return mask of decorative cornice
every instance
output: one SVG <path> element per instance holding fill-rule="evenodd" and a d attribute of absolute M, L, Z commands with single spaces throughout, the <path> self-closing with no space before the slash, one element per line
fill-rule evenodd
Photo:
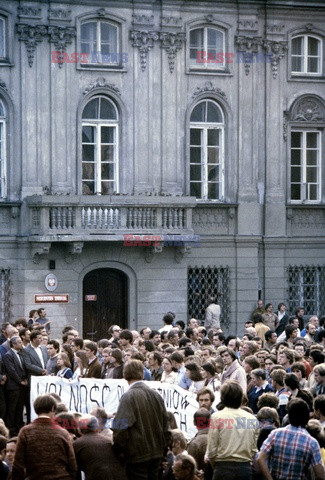
<path fill-rule="evenodd" d="M 208 92 L 213 93 L 219 95 L 223 97 L 226 97 L 226 95 L 224 91 L 219 88 L 214 86 L 211 81 L 207 81 L 202 87 L 197 87 L 192 96 L 192 98 L 194 98 L 201 94 L 207 93 Z"/>
<path fill-rule="evenodd" d="M 121 92 L 118 87 L 117 87 L 113 84 L 107 82 L 105 78 L 98 78 L 97 80 L 84 89 L 86 90 L 83 91 L 83 95 L 85 95 L 97 88 L 105 88 L 111 91 L 119 96 L 121 96 Z"/>
<path fill-rule="evenodd" d="M 274 80 L 277 76 L 278 70 L 278 66 L 280 61 L 285 55 L 285 53 L 288 49 L 288 42 L 284 41 L 279 41 L 281 42 L 270 40 L 264 40 L 263 42 L 263 46 L 267 53 L 268 54 L 270 55 L 272 72 Z"/>
<path fill-rule="evenodd" d="M 140 58 L 141 69 L 143 72 L 146 68 L 147 62 L 147 56 L 150 49 L 154 46 L 154 42 L 159 39 L 159 35 L 157 32 L 135 31 L 130 31 L 130 36 L 133 41 L 133 46 L 139 48 Z"/>
<path fill-rule="evenodd" d="M 43 37 L 47 35 L 47 27 L 43 25 L 35 25 L 21 24 L 17 24 L 17 32 L 19 36 L 18 39 L 24 42 L 26 46 L 28 61 L 29 66 L 32 67 L 34 58 L 34 54 L 36 49 L 37 44 L 42 42 Z"/>
<path fill-rule="evenodd" d="M 18 8 L 18 16 L 19 18 L 30 19 L 41 19 L 41 8 L 37 7 L 27 6 L 21 6 L 19 7 Z"/>
<path fill-rule="evenodd" d="M 50 25 L 52 26 L 48 26 L 49 42 L 54 44 L 55 48 L 61 53 L 58 56 L 58 62 L 60 69 L 64 62 L 63 55 L 66 50 L 67 45 L 72 43 L 73 39 L 76 35 L 76 27 L 58 26 L 54 26 Z"/>
<path fill-rule="evenodd" d="M 173 73 L 175 65 L 175 60 L 177 51 L 181 49 L 183 44 L 185 41 L 186 37 L 185 33 L 179 33 L 161 32 L 159 36 L 161 43 L 161 48 L 165 49 L 168 55 L 168 60 L 170 72 Z"/>
<path fill-rule="evenodd" d="M 281 33 L 285 27 L 285 25 L 283 24 L 266 24 L 265 27 L 266 33 L 271 34 L 277 33 Z"/>
<path fill-rule="evenodd" d="M 250 71 L 250 66 L 255 55 L 258 51 L 259 47 L 263 45 L 262 37 L 256 36 L 235 36 L 235 43 L 237 46 L 239 51 L 243 57 L 243 61 L 245 66 L 245 74 L 248 75 Z"/>
<path fill-rule="evenodd" d="M 48 20 L 51 21 L 70 22 L 71 22 L 72 18 L 71 17 L 71 10 L 68 10 L 60 8 L 49 8 L 48 11 Z"/>

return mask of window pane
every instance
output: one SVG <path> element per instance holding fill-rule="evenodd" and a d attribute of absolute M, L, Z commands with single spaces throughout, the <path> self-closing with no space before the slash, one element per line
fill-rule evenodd
<path fill-rule="evenodd" d="M 300 185 L 291 184 L 291 199 L 294 200 L 300 200 Z"/>
<path fill-rule="evenodd" d="M 199 183 L 191 183 L 190 186 L 190 195 L 195 197 L 200 198 L 202 197 L 201 190 L 201 184 Z"/>
<path fill-rule="evenodd" d="M 298 167 L 292 167 L 291 170 L 291 182 L 301 182 L 301 169 Z"/>
<path fill-rule="evenodd" d="M 87 181 L 82 183 L 82 194 L 85 195 L 94 194 L 94 182 Z"/>
<path fill-rule="evenodd" d="M 83 145 L 82 150 L 82 160 L 85 161 L 89 161 L 94 162 L 95 160 L 94 155 L 95 149 L 94 145 Z"/>
<path fill-rule="evenodd" d="M 93 163 L 83 163 L 82 166 L 82 176 L 83 180 L 93 180 L 94 178 L 94 167 L 95 167 Z"/>
<path fill-rule="evenodd" d="M 201 163 L 201 147 L 191 147 L 190 150 L 190 162 L 193 163 Z"/>
<path fill-rule="evenodd" d="M 292 132 L 291 135 L 291 147 L 301 147 L 301 142 L 302 136 L 301 132 Z"/>
<path fill-rule="evenodd" d="M 211 146 L 219 146 L 220 138 L 219 140 L 220 134 L 220 130 L 218 129 L 209 129 L 208 132 L 208 145 Z"/>
<path fill-rule="evenodd" d="M 195 129 L 191 128 L 190 131 L 190 144 L 193 145 L 201 145 L 201 129 Z"/>
<path fill-rule="evenodd" d="M 319 71 L 319 58 L 313 58 L 309 57 L 307 63 L 307 68 L 309 73 L 318 73 Z"/>
<path fill-rule="evenodd" d="M 198 49 L 199 50 L 203 50 L 203 32 L 204 32 L 203 28 L 201 28 L 197 29 L 191 30 L 190 35 L 190 47 L 193 47 Z"/>
<path fill-rule="evenodd" d="M 220 109 L 217 105 L 210 101 L 209 100 L 208 105 L 207 122 L 210 123 L 222 123 L 223 121 L 222 115 Z"/>
<path fill-rule="evenodd" d="M 113 105 L 109 100 L 102 98 L 101 97 L 100 112 L 100 117 L 101 119 L 105 119 L 116 120 L 117 116 L 116 111 Z"/>
<path fill-rule="evenodd" d="M 208 186 L 208 198 L 211 199 L 219 199 L 219 184 L 217 183 L 210 183 Z"/>
<path fill-rule="evenodd" d="M 311 200 L 318 200 L 317 191 L 317 185 L 309 185 L 309 194 L 308 199 Z"/>
<path fill-rule="evenodd" d="M 83 111 L 82 118 L 85 119 L 98 119 L 99 117 L 99 98 L 95 98 L 88 102 Z"/>
<path fill-rule="evenodd" d="M 191 180 L 201 180 L 201 165 L 191 165 L 190 168 L 190 176 Z"/>
<path fill-rule="evenodd" d="M 0 19 L 0 57 L 5 57 L 5 23 L 4 19 Z"/>
<path fill-rule="evenodd" d="M 292 57 L 292 71 L 295 72 L 302 72 L 303 70 L 303 57 Z"/>
<path fill-rule="evenodd" d="M 292 150 L 291 153 L 291 165 L 300 165 L 301 163 L 301 151 L 299 150 Z"/>
<path fill-rule="evenodd" d="M 306 159 L 308 167 L 309 166 L 315 166 L 317 165 L 317 161 L 318 153 L 316 150 L 307 150 L 306 155 Z"/>
<path fill-rule="evenodd" d="M 206 104 L 206 102 L 200 102 L 193 110 L 190 119 L 191 122 L 205 122 Z"/>
<path fill-rule="evenodd" d="M 217 166 L 213 166 L 209 165 L 208 168 L 208 179 L 209 183 L 210 181 L 214 182 L 219 181 L 219 167 Z"/>
<path fill-rule="evenodd" d="M 4 106 L 2 102 L 0 100 L 0 117 L 5 118 L 6 115 Z"/>
<path fill-rule="evenodd" d="M 292 54 L 297 55 L 302 55 L 303 53 L 303 37 L 297 37 L 299 38 L 294 38 L 292 41 Z"/>
<path fill-rule="evenodd" d="M 219 163 L 219 149 L 210 147 L 209 149 L 208 147 L 208 163 Z"/>
<path fill-rule="evenodd" d="M 88 53 L 95 52 L 97 51 L 96 30 L 97 29 L 96 22 L 87 22 L 89 23 L 82 24 L 81 27 L 81 48 L 82 52 L 80 53 Z"/>
<path fill-rule="evenodd" d="M 102 127 L 101 130 L 101 143 L 115 143 L 115 134 L 114 136 L 115 127 Z"/>
<path fill-rule="evenodd" d="M 207 31 L 208 49 L 213 49 L 217 52 L 223 52 L 223 33 L 215 29 L 208 28 Z"/>
<path fill-rule="evenodd" d="M 316 148 L 318 147 L 317 143 L 318 133 L 316 132 L 307 132 L 306 137 L 307 135 L 307 148 Z"/>
<path fill-rule="evenodd" d="M 319 49 L 320 41 L 312 37 L 308 37 L 308 55 L 318 56 L 319 54 Z"/>
<path fill-rule="evenodd" d="M 102 180 L 113 180 L 115 179 L 114 172 L 115 167 L 114 164 L 102 164 L 101 169 L 101 176 Z"/>
<path fill-rule="evenodd" d="M 108 47 L 107 52 L 108 53 L 117 53 L 117 28 L 114 26 L 107 23 L 105 23 L 101 22 L 101 42 L 102 52 L 104 44 Z"/>
<path fill-rule="evenodd" d="M 90 126 L 83 126 L 82 131 L 82 142 L 85 143 L 94 143 L 94 138 L 95 128 Z"/>
<path fill-rule="evenodd" d="M 101 149 L 101 160 L 104 161 L 110 161 L 110 162 L 114 161 L 114 146 L 102 146 Z"/>
<path fill-rule="evenodd" d="M 101 182 L 101 193 L 104 195 L 112 195 L 115 191 L 115 182 Z"/>
<path fill-rule="evenodd" d="M 310 183 L 317 183 L 317 168 L 312 167 L 308 167 L 307 170 L 307 182 Z"/>

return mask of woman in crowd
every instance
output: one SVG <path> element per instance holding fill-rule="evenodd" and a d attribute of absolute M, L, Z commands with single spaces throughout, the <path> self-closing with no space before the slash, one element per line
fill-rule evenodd
<path fill-rule="evenodd" d="M 163 371 L 161 381 L 162 383 L 177 384 L 178 384 L 178 373 L 174 371 L 173 370 L 172 364 L 170 358 L 166 355 L 162 362 Z"/>
<path fill-rule="evenodd" d="M 247 395 L 248 395 L 255 385 L 251 375 L 251 372 L 255 369 L 259 369 L 260 365 L 255 355 L 248 355 L 244 360 L 242 365 L 245 370 L 246 374 L 247 386 L 247 392 L 246 390 Z"/>
<path fill-rule="evenodd" d="M 300 386 L 302 389 L 306 388 L 307 383 L 306 374 L 306 369 L 305 365 L 301 362 L 296 362 L 292 364 L 291 368 L 291 372 L 295 374 L 298 378 Z"/>
<path fill-rule="evenodd" d="M 212 364 L 213 363 L 206 363 L 202 365 L 201 372 L 202 377 L 204 380 L 204 386 L 210 388 L 214 391 L 216 391 L 220 389 L 221 383 L 217 376 L 216 370 Z"/>
<path fill-rule="evenodd" d="M 325 394 L 325 365 L 323 364 L 319 364 L 321 365 L 316 365 L 313 370 L 314 376 L 315 382 L 316 380 L 316 385 L 311 389 L 311 393 L 315 396 L 322 394 Z"/>
<path fill-rule="evenodd" d="M 57 364 L 60 368 L 57 374 L 58 377 L 69 379 L 73 377 L 73 373 L 71 369 L 71 364 L 69 360 L 69 358 L 67 354 L 63 352 L 60 352 L 57 358 Z"/>
<path fill-rule="evenodd" d="M 204 385 L 204 380 L 201 374 L 199 365 L 195 362 L 190 362 L 192 363 L 187 363 L 185 366 L 185 376 L 191 380 L 191 383 L 189 387 L 189 391 L 191 391 L 195 393 L 199 391 Z"/>
<path fill-rule="evenodd" d="M 80 350 L 75 353 L 75 363 L 76 367 L 73 375 L 73 379 L 78 379 L 83 377 L 86 373 L 88 366 L 88 359 L 86 354 L 84 350 Z"/>

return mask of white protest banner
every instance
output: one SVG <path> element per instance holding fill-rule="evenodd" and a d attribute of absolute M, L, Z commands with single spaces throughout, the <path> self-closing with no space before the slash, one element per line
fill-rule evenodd
<path fill-rule="evenodd" d="M 41 394 L 54 392 L 58 394 L 69 410 L 84 413 L 88 413 L 95 407 L 104 407 L 107 412 L 113 413 L 117 411 L 119 401 L 124 392 L 129 388 L 128 383 L 123 379 L 119 380 L 83 379 L 71 382 L 62 378 L 51 376 L 31 376 L 31 397 L 32 419 L 37 418 L 32 406 L 36 397 Z M 184 433 L 187 438 L 193 437 L 196 433 L 196 429 L 193 424 L 193 416 L 198 407 L 196 400 L 196 394 L 187 391 L 177 385 L 172 385 L 165 383 L 150 381 L 145 384 L 154 389 L 162 396 L 167 410 L 174 414 L 178 427 Z"/>

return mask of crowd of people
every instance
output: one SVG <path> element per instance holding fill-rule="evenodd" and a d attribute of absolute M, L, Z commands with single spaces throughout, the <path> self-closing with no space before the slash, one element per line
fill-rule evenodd
<path fill-rule="evenodd" d="M 2 325 L 0 341 L 0 479 L 25 480 L 61 480 L 78 478 L 87 480 L 132 479 L 193 480 L 198 479 L 249 480 L 282 480 L 324 479 L 325 439 L 325 318 L 313 315 L 306 320 L 303 307 L 297 307 L 294 316 L 288 316 L 285 303 L 280 303 L 275 314 L 272 304 L 258 301 L 250 320 L 245 323 L 243 336 L 225 335 L 220 324 L 220 307 L 212 297 L 207 307 L 205 320 L 201 322 L 192 317 L 186 325 L 171 312 L 165 314 L 160 329 L 143 328 L 139 331 L 123 329 L 118 325 L 110 325 L 106 338 L 95 341 L 83 339 L 71 325 L 64 328 L 61 339 L 52 339 L 50 325 L 44 308 L 30 311 L 28 320 L 22 318 Z M 30 400 L 30 379 L 32 375 L 40 376 L 47 375 L 58 376 L 68 382 L 83 378 L 106 379 L 126 379 L 130 388 L 121 398 L 117 412 L 109 412 L 98 406 L 88 415 L 70 412 L 59 396 L 54 394 L 39 395 L 33 404 L 38 418 L 31 423 Z M 198 405 L 193 420 L 197 433 L 189 440 L 178 426 L 172 412 L 167 412 L 161 396 L 144 381 L 154 381 L 176 385 L 194 394 Z"/>

